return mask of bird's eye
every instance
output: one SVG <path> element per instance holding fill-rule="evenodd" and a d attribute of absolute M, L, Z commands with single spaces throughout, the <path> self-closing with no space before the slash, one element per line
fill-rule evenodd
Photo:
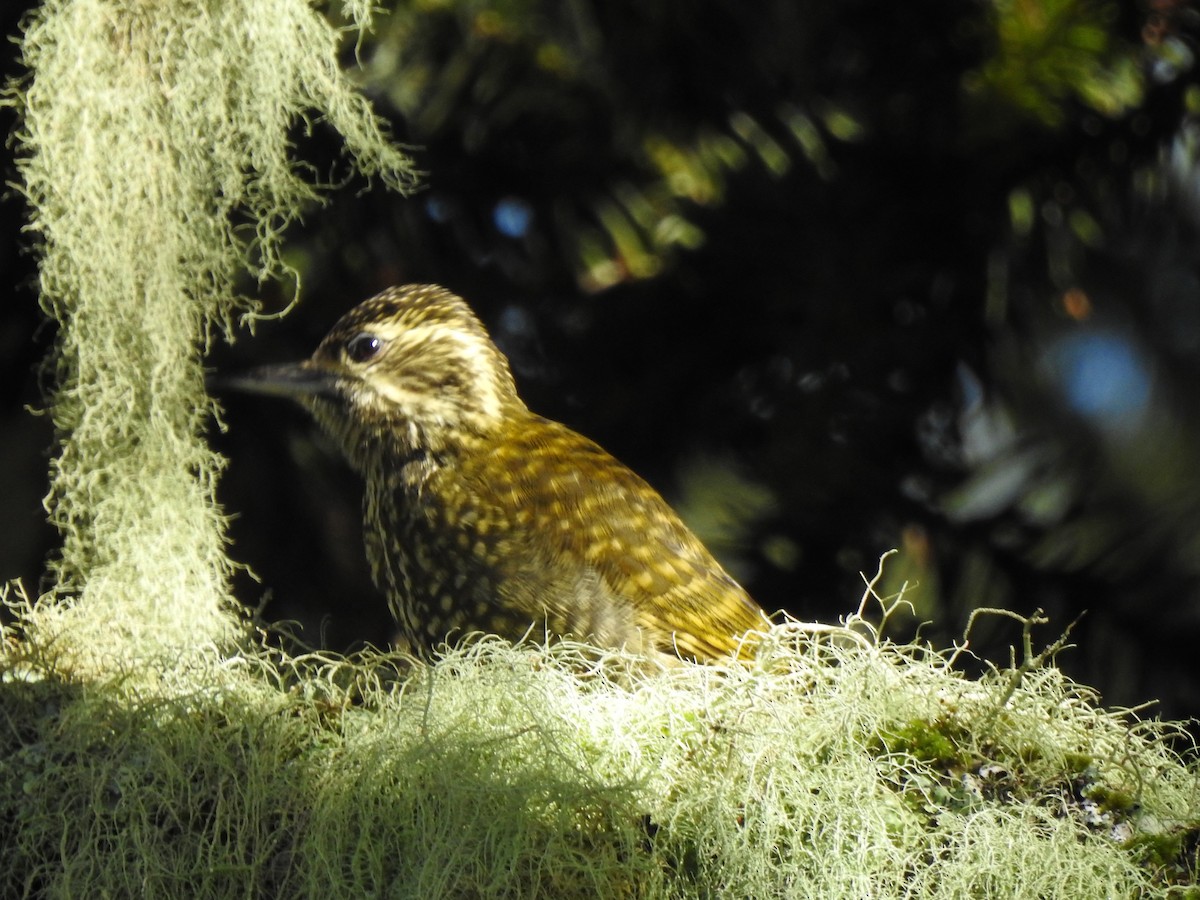
<path fill-rule="evenodd" d="M 371 359 L 379 353 L 383 345 L 382 339 L 370 333 L 361 333 L 348 340 L 344 348 L 346 356 L 355 363 L 363 363 Z"/>

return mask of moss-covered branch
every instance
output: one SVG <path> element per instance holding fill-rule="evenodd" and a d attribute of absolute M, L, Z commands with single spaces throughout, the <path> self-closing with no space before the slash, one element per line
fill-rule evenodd
<path fill-rule="evenodd" d="M 1196 778 L 1169 747 L 1173 729 L 1100 709 L 1091 694 L 1049 667 L 1028 668 L 1015 684 L 1004 672 L 973 682 L 928 649 L 884 643 L 860 623 L 852 629 L 794 623 L 773 630 L 754 665 L 647 667 L 642 660 L 566 645 L 517 647 L 489 639 L 452 650 L 432 666 L 374 653 L 353 660 L 249 650 L 232 662 L 212 652 L 152 689 L 119 675 L 82 681 L 60 670 L 54 646 L 9 642 L 0 665 L 0 863 L 12 896 L 313 897 L 574 897 L 1055 898 L 1180 896 L 1195 880 L 1195 845 L 1200 826 Z"/>

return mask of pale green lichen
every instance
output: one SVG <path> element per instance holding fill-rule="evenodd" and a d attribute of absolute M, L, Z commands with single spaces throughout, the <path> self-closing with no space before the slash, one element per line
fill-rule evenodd
<path fill-rule="evenodd" d="M 630 656 L 567 644 L 515 647 L 491 638 L 449 650 L 431 666 L 392 655 L 297 658 L 251 646 L 235 659 L 204 653 L 188 671 L 167 671 L 155 687 L 118 676 L 83 681 L 59 670 L 55 647 L 28 640 L 3 642 L 0 672 L 0 866 L 13 896 L 329 897 L 592 897 L 999 898 L 1168 897 L 1195 887 L 1195 843 L 1200 817 L 1196 777 L 1170 748 L 1172 729 L 1098 708 L 1090 693 L 1043 664 L 1012 685 L 1005 671 L 976 682 L 952 670 L 946 657 L 919 646 L 890 644 L 852 617 L 849 626 L 784 625 L 771 630 L 754 664 L 652 666 Z M 1090 804 L 1083 795 L 1136 797 L 1119 809 Z"/>
<path fill-rule="evenodd" d="M 281 255 L 281 234 L 319 194 L 292 152 L 290 130 L 319 117 L 342 134 L 357 169 L 401 188 L 412 178 L 407 162 L 337 63 L 343 35 L 304 0 L 258 0 L 230 3 L 202 0 L 49 0 L 26 21 L 20 47 L 28 75 L 8 88 L 7 101 L 18 108 L 17 165 L 38 253 L 41 304 L 59 325 L 50 401 L 59 447 L 51 466 L 47 512 L 64 539 L 61 555 L 52 565 L 58 603 L 46 609 L 46 627 L 84 627 L 75 643 L 101 654 L 167 654 L 228 636 L 228 563 L 223 550 L 223 516 L 214 501 L 214 484 L 223 462 L 202 440 L 214 406 L 204 393 L 201 358 L 213 337 L 256 310 L 235 288 L 247 270 L 260 280 L 287 274 Z M 346 11 L 365 19 L 370 7 L 356 1 Z"/>

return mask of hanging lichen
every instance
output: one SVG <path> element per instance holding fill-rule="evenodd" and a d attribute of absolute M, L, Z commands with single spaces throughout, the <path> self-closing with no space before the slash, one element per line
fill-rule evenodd
<path fill-rule="evenodd" d="M 292 153 L 289 131 L 317 116 L 341 133 L 358 169 L 401 188 L 411 177 L 407 162 L 337 63 L 342 35 L 304 0 L 138 2 L 134 0 L 50 0 L 26 22 L 21 48 L 28 75 L 6 95 L 22 114 L 16 137 L 18 168 L 40 259 L 40 303 L 58 325 L 49 404 L 58 437 L 45 507 L 63 539 L 61 554 L 52 564 L 56 616 L 93 626 L 80 643 L 102 652 L 172 653 L 226 634 L 229 563 L 224 554 L 222 513 L 214 502 L 214 484 L 223 462 L 202 440 L 213 406 L 203 390 L 202 355 L 213 337 L 256 309 L 234 286 L 246 270 L 260 280 L 285 274 L 280 235 L 319 194 Z M 367 6 L 347 3 L 347 12 L 364 26 Z M 121 643 L 104 651 L 108 634 Z"/>

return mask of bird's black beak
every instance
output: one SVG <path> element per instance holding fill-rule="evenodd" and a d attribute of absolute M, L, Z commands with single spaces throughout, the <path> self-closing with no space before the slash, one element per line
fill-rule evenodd
<path fill-rule="evenodd" d="M 339 378 L 335 372 L 315 364 L 310 359 L 302 362 L 263 366 L 238 374 L 230 375 L 209 374 L 205 382 L 210 391 L 235 391 L 290 398 L 298 400 L 316 396 L 334 397 L 338 395 Z"/>

